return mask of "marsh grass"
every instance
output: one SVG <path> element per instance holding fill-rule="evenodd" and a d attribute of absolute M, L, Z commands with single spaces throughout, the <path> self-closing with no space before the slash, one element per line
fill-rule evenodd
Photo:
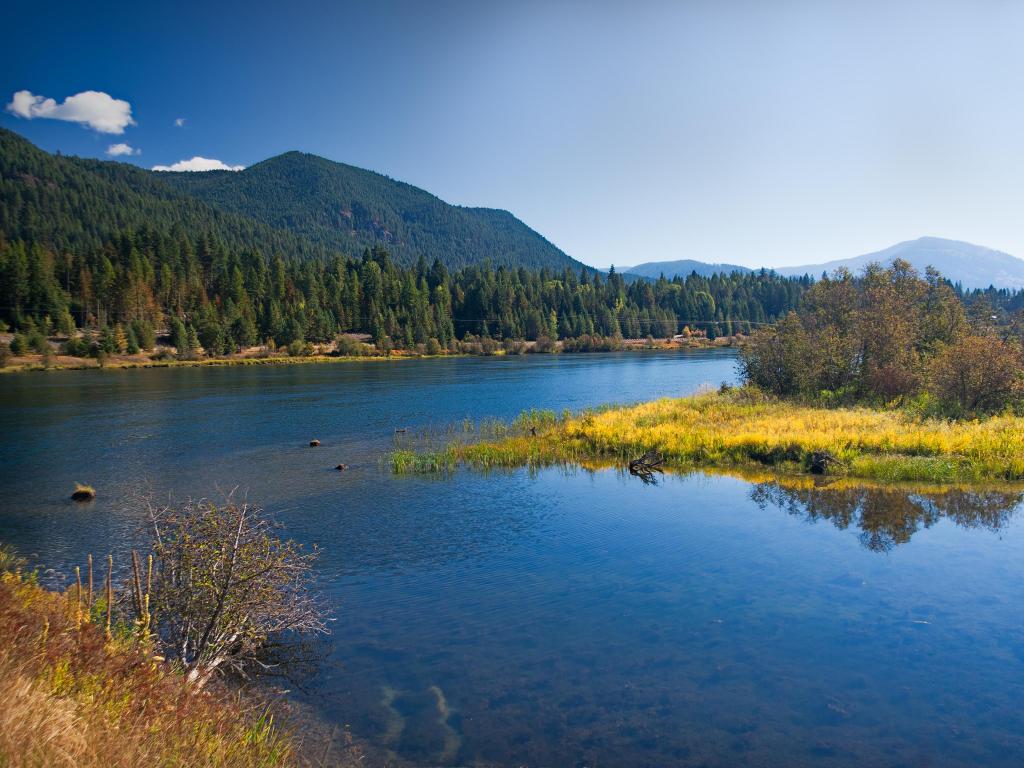
<path fill-rule="evenodd" d="M 566 464 L 622 464 L 650 449 L 662 453 L 668 466 L 680 470 L 707 468 L 768 468 L 787 474 L 807 473 L 814 452 L 827 452 L 840 461 L 829 469 L 829 474 L 887 482 L 963 483 L 1024 480 L 1024 418 L 1008 415 L 970 421 L 955 421 L 917 416 L 907 411 L 864 408 L 821 408 L 784 402 L 744 389 L 585 411 L 577 415 L 529 412 L 500 430 L 493 428 L 494 438 L 479 434 L 468 440 L 452 440 L 442 446 L 415 451 L 405 447 L 401 456 L 392 455 L 391 465 L 395 472 L 429 471 L 430 466 L 443 466 L 447 472 L 462 464 L 479 469 Z"/>

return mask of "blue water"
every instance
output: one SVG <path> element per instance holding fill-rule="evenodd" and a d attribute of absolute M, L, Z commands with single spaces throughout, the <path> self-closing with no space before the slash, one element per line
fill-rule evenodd
<path fill-rule="evenodd" d="M 681 394 L 734 378 L 734 362 L 725 352 L 414 361 L 310 366 L 59 373 L 0 377 L 1 537 L 55 570 L 46 576 L 57 581 L 87 553 L 124 549 L 143 523 L 138 496 L 211 495 L 236 487 L 285 523 L 290 536 L 323 548 L 317 572 L 335 617 L 321 668 L 298 695 L 327 723 L 345 725 L 368 746 L 368 764 L 551 766 L 775 765 L 1014 766 L 1024 764 L 1024 636 L 1022 495 L 1014 490 L 919 494 L 820 487 L 798 492 L 721 476 L 667 477 L 652 487 L 618 471 L 458 472 L 453 478 L 394 477 L 378 462 L 399 427 L 441 426 L 464 417 L 511 417 L 527 407 L 568 408 Z M 94 484 L 100 494 L 94 504 L 78 507 L 65 500 L 75 479 Z"/>

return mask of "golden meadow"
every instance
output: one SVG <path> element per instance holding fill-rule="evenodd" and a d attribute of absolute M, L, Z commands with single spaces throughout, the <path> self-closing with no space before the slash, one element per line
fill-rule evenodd
<path fill-rule="evenodd" d="M 859 408 L 822 408 L 777 401 L 747 388 L 594 410 L 575 415 L 536 411 L 525 413 L 510 424 L 492 424 L 481 430 L 450 435 L 443 445 L 425 448 L 402 444 L 389 456 L 392 468 L 396 473 L 449 471 L 461 464 L 480 469 L 576 463 L 585 466 L 623 464 L 651 449 L 662 454 L 669 468 L 680 470 L 700 469 L 769 468 L 784 474 L 806 473 L 813 453 L 826 452 L 839 461 L 829 465 L 828 474 L 884 482 L 927 482 L 954 483 L 1024 481 L 1024 418 L 1008 415 L 967 422 L 917 416 L 912 411 Z"/>

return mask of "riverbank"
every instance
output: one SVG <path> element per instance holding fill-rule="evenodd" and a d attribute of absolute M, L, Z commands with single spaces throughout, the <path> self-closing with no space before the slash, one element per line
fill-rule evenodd
<path fill-rule="evenodd" d="M 120 354 L 107 355 L 102 360 L 92 357 L 80 357 L 58 354 L 26 354 L 7 358 L 6 364 L 0 366 L 0 374 L 30 372 L 72 370 L 122 370 L 185 367 L 277 365 L 292 365 L 324 363 L 385 361 L 480 356 L 502 356 L 526 354 L 598 354 L 602 352 L 690 350 L 734 348 L 742 343 L 742 337 L 723 337 L 713 340 L 697 337 L 680 341 L 670 340 L 626 340 L 613 349 L 583 350 L 559 341 L 555 348 L 540 350 L 534 342 L 518 342 L 511 351 L 501 347 L 478 352 L 472 345 L 465 350 L 447 351 L 433 354 L 420 350 L 391 350 L 384 352 L 375 350 L 356 355 L 338 353 L 333 345 L 322 345 L 313 354 L 285 355 L 262 348 L 251 348 L 239 354 L 210 357 L 196 355 L 186 358 L 177 358 L 172 348 L 160 347 L 156 353 Z"/>
<path fill-rule="evenodd" d="M 40 588 L 32 577 L 7 571 L 0 573 L 0 683 L 6 697 L 0 709 L 0 764 L 15 766 L 205 765 L 210 766 L 292 766 L 300 763 L 291 738 L 278 727 L 266 706 L 247 702 L 226 690 L 195 692 L 187 689 L 182 676 L 152 655 L 145 644 L 115 627 L 112 639 L 106 639 L 101 619 L 90 623 L 73 598 Z"/>
<path fill-rule="evenodd" d="M 905 411 L 862 408 L 819 408 L 782 402 L 748 390 L 732 390 L 676 399 L 664 399 L 630 406 L 610 407 L 560 416 L 547 412 L 524 413 L 513 424 L 496 426 L 474 439 L 454 439 L 440 447 L 401 447 L 390 455 L 391 468 L 397 473 L 444 472 L 463 464 L 478 469 L 565 464 L 624 464 L 650 450 L 662 455 L 667 467 L 682 470 L 706 468 L 767 468 L 785 474 L 809 474 L 814 468 L 829 475 L 886 482 L 970 483 L 1024 481 L 1024 418 L 1003 415 L 980 421 L 953 421 L 917 417 Z"/>

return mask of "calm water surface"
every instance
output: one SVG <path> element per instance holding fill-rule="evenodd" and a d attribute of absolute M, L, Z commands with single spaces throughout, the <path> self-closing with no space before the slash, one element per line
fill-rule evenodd
<path fill-rule="evenodd" d="M 661 766 L 665 765 L 1018 766 L 1024 763 L 1024 637 L 1022 497 L 1014 490 L 919 494 L 822 487 L 794 490 L 727 477 L 669 477 L 651 487 L 615 471 L 519 471 L 486 475 L 463 471 L 448 479 L 393 477 L 377 463 L 397 427 L 441 426 L 464 417 L 510 417 L 529 407 L 562 409 L 680 394 L 735 378 L 728 353 L 466 359 L 283 367 L 63 373 L 0 377 L 0 536 L 62 575 L 89 552 L 123 547 L 144 520 L 134 499 L 140 494 L 210 495 L 237 486 L 287 525 L 290 536 L 323 547 L 319 570 L 336 616 L 325 662 L 303 696 L 329 723 L 346 724 L 393 762 L 433 765 Z M 100 497 L 85 508 L 64 501 L 75 479 L 94 484 Z"/>

